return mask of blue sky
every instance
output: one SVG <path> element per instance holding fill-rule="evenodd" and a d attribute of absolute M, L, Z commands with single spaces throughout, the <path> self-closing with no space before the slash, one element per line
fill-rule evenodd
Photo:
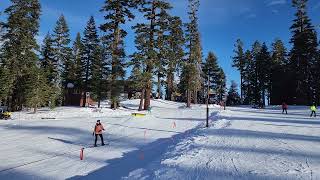
<path fill-rule="evenodd" d="M 199 17 L 199 21 L 204 57 L 206 57 L 209 51 L 213 51 L 217 56 L 220 64 L 226 73 L 229 85 L 231 79 L 239 82 L 239 74 L 235 69 L 231 67 L 234 45 L 236 39 L 241 38 L 245 44 L 246 48 L 250 48 L 251 44 L 256 40 L 267 43 L 269 46 L 275 38 L 280 38 L 290 47 L 288 43 L 291 35 L 289 28 L 294 18 L 294 10 L 291 6 L 291 0 L 200 0 L 201 3 Z M 83 32 L 86 23 L 91 15 L 94 16 L 98 25 L 103 23 L 103 14 L 99 12 L 103 4 L 104 0 L 40 0 L 42 7 L 41 25 L 38 40 L 41 42 L 46 33 L 52 31 L 59 16 L 64 14 L 69 25 L 72 39 L 74 39 L 77 32 Z M 187 10 L 188 0 L 168 0 L 173 6 L 172 14 L 182 17 L 184 22 L 188 21 Z M 311 18 L 314 25 L 320 25 L 320 0 L 309 0 L 308 5 L 308 13 Z M 141 15 L 137 14 L 136 19 L 125 26 L 129 33 L 126 39 L 126 48 L 127 54 L 131 53 L 135 50 L 134 45 L 134 34 L 130 27 L 142 20 Z M 10 0 L 1 0 L 0 11 L 9 6 Z M 3 12 L 0 19 L 5 19 Z M 318 32 L 320 32 L 320 26 L 318 26 Z"/>

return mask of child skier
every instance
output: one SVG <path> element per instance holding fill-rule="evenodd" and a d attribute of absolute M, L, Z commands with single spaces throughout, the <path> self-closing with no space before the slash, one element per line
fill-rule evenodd
<path fill-rule="evenodd" d="M 310 107 L 311 113 L 310 117 L 312 117 L 314 113 L 314 118 L 315 116 L 316 118 L 316 113 L 317 107 L 314 105 L 313 105 Z"/>
<path fill-rule="evenodd" d="M 102 146 L 106 145 L 104 143 L 102 132 L 103 131 L 105 130 L 103 126 L 100 122 L 100 120 L 97 120 L 96 125 L 95 124 L 93 135 L 95 135 L 95 142 L 94 147 L 97 147 L 97 139 L 99 135 L 101 140 L 101 144 Z"/>
<path fill-rule="evenodd" d="M 284 102 L 282 104 L 282 110 L 283 108 L 282 114 L 285 112 L 287 114 L 288 105 Z"/>

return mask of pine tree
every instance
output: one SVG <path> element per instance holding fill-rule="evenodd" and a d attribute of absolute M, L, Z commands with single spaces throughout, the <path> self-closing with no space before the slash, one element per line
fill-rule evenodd
<path fill-rule="evenodd" d="M 157 46 L 157 32 L 159 31 L 161 24 L 161 19 L 158 17 L 162 17 L 160 13 L 163 13 L 171 8 L 170 4 L 165 1 L 161 0 L 147 0 L 143 1 L 142 8 L 139 9 L 143 14 L 147 22 L 141 24 L 137 24 L 134 28 L 137 34 L 142 35 L 140 34 L 145 34 L 147 38 L 145 43 L 147 48 L 143 53 L 147 58 L 144 63 L 146 67 L 144 72 L 148 74 L 153 74 L 155 67 L 154 62 L 158 60 L 159 56 L 159 52 Z M 152 79 L 149 75 L 150 79 L 147 79 L 145 90 L 145 96 L 144 109 L 147 110 L 150 106 L 150 98 L 152 87 Z"/>
<path fill-rule="evenodd" d="M 139 109 L 137 110 L 142 111 L 144 108 L 144 101 L 146 92 L 146 88 L 148 85 L 151 78 L 152 80 L 152 75 L 154 75 L 150 72 L 146 72 L 146 65 L 148 58 L 148 53 L 149 48 L 147 46 L 148 41 L 149 43 L 148 32 L 146 29 L 146 25 L 144 24 L 137 24 L 137 25 L 132 28 L 135 29 L 136 33 L 135 40 L 135 44 L 137 51 L 131 55 L 131 61 L 128 66 L 132 66 L 132 69 L 131 76 L 129 77 L 129 81 L 131 81 L 131 87 L 135 89 L 140 92 L 141 92 Z"/>
<path fill-rule="evenodd" d="M 74 64 L 73 71 L 74 69 L 74 84 L 75 88 L 83 90 L 85 75 L 83 68 L 85 67 L 84 62 L 84 57 L 83 59 L 84 53 L 84 46 L 81 40 L 81 36 L 78 32 L 75 40 L 73 44 L 72 51 L 72 56 Z"/>
<path fill-rule="evenodd" d="M 225 104 L 226 84 L 226 77 L 224 72 L 222 68 L 219 68 L 219 73 L 218 73 L 216 86 L 217 98 L 218 102 L 224 102 Z"/>
<path fill-rule="evenodd" d="M 168 57 L 168 48 L 165 46 L 167 45 L 169 36 L 168 35 L 170 19 L 170 15 L 168 14 L 167 10 L 171 8 L 172 7 L 162 7 L 160 10 L 158 21 L 159 27 L 157 33 L 156 43 L 157 55 L 157 57 L 154 62 L 155 67 L 155 71 L 154 72 L 157 77 L 157 96 L 156 98 L 160 99 L 162 96 L 161 88 L 162 86 L 162 79 L 165 75 L 165 68 Z"/>
<path fill-rule="evenodd" d="M 83 91 L 88 92 L 90 87 L 92 87 L 92 89 L 99 102 L 100 102 L 101 98 L 101 94 L 100 89 L 101 91 L 102 72 L 101 74 L 103 64 L 102 63 L 101 48 L 99 44 L 99 38 L 98 36 L 94 18 L 91 16 L 88 22 L 84 32 L 84 37 L 82 41 L 83 43 L 83 62 L 84 60 L 83 66 L 84 64 L 83 71 L 85 72 L 84 87 Z M 85 106 L 86 102 L 86 98 L 84 97 L 84 101 L 83 106 Z"/>
<path fill-rule="evenodd" d="M 315 102 L 317 92 L 316 91 L 316 82 L 319 78 L 316 77 L 316 75 L 319 70 L 316 68 L 314 68 L 317 60 L 317 48 L 318 44 L 316 32 L 312 24 L 310 19 L 307 14 L 307 0 L 292 0 L 293 7 L 296 8 L 297 11 L 295 15 L 297 17 L 293 20 L 293 24 L 290 29 L 291 29 L 293 35 L 291 39 L 291 43 L 293 47 L 290 53 L 290 68 L 292 72 L 292 76 L 290 84 L 290 94 L 292 98 L 289 103 L 304 105 L 309 104 Z"/>
<path fill-rule="evenodd" d="M 169 100 L 173 100 L 173 98 L 172 94 L 174 90 L 174 80 L 175 72 L 177 72 L 179 67 L 181 64 L 183 60 L 184 55 L 185 55 L 183 47 L 185 43 L 184 32 L 182 28 L 182 22 L 180 18 L 178 17 L 171 17 L 170 20 L 169 29 L 169 33 L 167 43 L 168 49 L 167 68 L 167 78 L 166 99 Z"/>
<path fill-rule="evenodd" d="M 231 81 L 231 85 L 229 89 L 226 103 L 227 106 L 232 106 L 239 105 L 241 104 L 241 100 L 239 95 L 237 86 L 238 86 L 235 81 Z"/>
<path fill-rule="evenodd" d="M 35 77 L 40 79 L 41 80 L 43 79 L 42 75 L 46 79 L 45 83 L 46 81 L 45 87 L 51 89 L 49 90 L 44 90 L 45 92 L 49 91 L 50 92 L 47 97 L 48 97 L 50 104 L 50 105 L 52 109 L 55 105 L 54 101 L 55 102 L 58 98 L 60 94 L 56 93 L 59 92 L 59 88 L 55 86 L 55 82 L 54 81 L 55 77 L 57 77 L 56 71 L 54 71 L 55 68 L 53 63 L 55 62 L 54 55 L 53 41 L 50 34 L 48 33 L 44 39 L 43 44 L 41 48 L 40 69 L 34 68 L 36 72 L 34 74 Z M 32 86 L 38 89 L 35 90 L 37 90 L 43 87 Z M 39 83 L 35 85 L 41 85 L 42 82 L 36 83 Z M 28 81 L 32 82 L 31 80 Z M 30 95 L 30 93 L 27 94 Z M 30 98 L 29 101 L 30 103 Z"/>
<path fill-rule="evenodd" d="M 258 99 L 259 104 L 261 104 L 261 107 L 264 107 L 266 103 L 265 100 L 267 96 L 267 91 L 270 86 L 270 68 L 271 60 L 270 53 L 269 53 L 267 45 L 264 43 L 263 43 L 259 52 L 256 58 L 256 63 L 257 85 L 260 97 Z M 268 97 L 268 102 L 270 102 L 269 99 Z"/>
<path fill-rule="evenodd" d="M 127 32 L 123 29 L 121 25 L 125 24 L 127 20 L 128 21 L 133 20 L 134 16 L 131 11 L 132 8 L 136 7 L 136 1 L 126 0 L 106 0 L 104 5 L 101 11 L 105 13 L 105 19 L 106 23 L 101 25 L 100 29 L 107 34 L 103 38 L 103 42 L 108 50 L 111 57 L 111 89 L 111 97 L 112 103 L 111 108 L 117 108 L 119 103 L 118 104 L 119 98 L 121 85 L 118 80 L 123 80 L 125 73 L 124 69 L 125 65 L 124 60 L 126 56 L 124 48 L 124 39 L 127 34 Z"/>
<path fill-rule="evenodd" d="M 253 71 L 247 73 L 253 73 L 250 80 L 252 81 L 251 84 L 251 88 L 253 91 L 253 97 L 254 105 L 258 105 L 260 106 L 262 105 L 261 98 L 261 89 L 259 86 L 259 76 L 260 66 L 257 66 L 257 61 L 258 61 L 261 50 L 261 46 L 260 42 L 257 41 L 256 40 L 252 46 L 252 48 L 251 52 L 252 58 L 251 67 Z"/>
<path fill-rule="evenodd" d="M 238 71 L 239 69 L 240 75 L 240 87 L 241 101 L 243 98 L 243 80 L 245 64 L 245 53 L 243 47 L 243 43 L 239 38 L 236 42 L 235 47 L 235 51 L 234 49 L 235 56 L 233 58 L 233 64 L 232 66 L 237 68 Z"/>
<path fill-rule="evenodd" d="M 184 70 L 187 72 L 183 72 L 183 74 L 188 76 L 188 78 L 184 78 L 187 82 L 187 107 L 190 107 L 191 99 L 191 93 L 193 93 L 193 99 L 195 104 L 197 103 L 197 99 L 198 99 L 197 95 L 199 90 L 201 87 L 202 80 L 201 77 L 202 72 L 201 68 L 202 58 L 202 51 L 200 39 L 200 34 L 198 28 L 198 19 L 197 15 L 198 11 L 200 5 L 199 0 L 189 0 L 189 7 L 190 9 L 188 13 L 189 15 L 190 22 L 186 24 L 187 28 L 186 33 L 186 39 L 188 51 L 188 62 L 187 60 Z M 192 75 L 187 75 L 187 73 L 192 73 Z"/>
<path fill-rule="evenodd" d="M 213 52 L 209 52 L 208 55 L 207 59 L 206 57 L 206 62 L 204 63 L 202 68 L 203 70 L 204 79 L 208 80 L 209 77 L 210 85 L 210 89 L 216 90 L 216 91 L 221 88 L 218 86 L 220 86 L 219 82 L 220 82 L 221 68 L 219 67 L 217 58 Z M 220 101 L 219 98 L 218 94 L 217 93 L 217 97 L 215 100 L 216 102 Z M 206 83 L 208 83 L 207 81 Z"/>
<path fill-rule="evenodd" d="M 43 44 L 41 48 L 41 54 L 40 65 L 43 70 L 48 82 L 53 83 L 54 78 L 58 75 L 56 74 L 54 74 L 54 68 L 53 64 L 54 60 L 54 55 L 53 42 L 50 34 L 48 32 L 46 36 L 44 39 Z"/>
<path fill-rule="evenodd" d="M 33 66 L 32 72 L 27 79 L 27 83 L 26 90 L 27 88 L 26 97 L 26 106 L 34 109 L 34 113 L 36 113 L 38 108 L 47 105 L 51 99 L 53 92 L 49 84 L 48 85 L 48 80 L 46 76 L 46 72 L 42 70 L 35 66 L 34 68 Z"/>
<path fill-rule="evenodd" d="M 270 96 L 270 100 L 272 105 L 282 104 L 282 102 L 287 102 L 289 89 L 288 88 L 289 84 L 288 83 L 290 75 L 288 71 L 289 71 L 287 59 L 287 51 L 283 43 L 280 39 L 276 39 L 274 43 L 272 45 L 272 53 L 271 57 L 272 61 L 271 65 L 270 84 L 269 88 Z"/>
<path fill-rule="evenodd" d="M 7 98 L 10 94 L 10 93 L 12 86 L 12 82 L 13 84 L 11 77 L 10 71 L 5 66 L 1 64 L 0 67 L 0 83 L 0 103 L 2 102 L 6 102 Z"/>
<path fill-rule="evenodd" d="M 255 62 L 252 54 L 250 50 L 247 50 L 245 53 L 244 74 L 243 72 L 243 104 L 248 105 L 254 104 L 255 102 L 255 97 L 254 99 L 255 93 L 256 78 L 255 73 Z"/>
<path fill-rule="evenodd" d="M 69 46 L 70 41 L 69 29 L 66 21 L 63 15 L 61 15 L 58 20 L 55 27 L 53 36 L 53 40 L 54 54 L 55 54 L 53 66 L 54 66 L 54 73 L 56 76 L 54 79 L 55 86 L 58 90 L 57 94 L 59 94 L 59 98 L 57 100 L 56 104 L 61 105 L 63 104 L 64 95 L 63 94 L 67 84 L 69 80 L 70 72 L 72 65 L 72 52 L 70 47 Z"/>
<path fill-rule="evenodd" d="M 3 42 L 1 53 L 1 80 L 6 80 L 3 82 L 1 81 L 0 89 L 4 91 L 3 98 L 7 98 L 7 104 L 11 110 L 21 110 L 26 98 L 26 88 L 29 84 L 26 80 L 30 75 L 38 60 L 37 52 L 39 49 L 35 38 L 38 33 L 39 28 L 40 8 L 40 4 L 38 0 L 11 0 L 12 4 L 4 12 L 8 17 L 7 22 L 3 23 L 3 27 L 5 31 L 2 36 Z"/>
<path fill-rule="evenodd" d="M 98 46 L 94 52 L 93 56 L 92 67 L 92 84 L 91 84 L 93 95 L 98 102 L 98 107 L 100 107 L 101 101 L 105 96 L 104 91 L 106 88 L 107 87 L 103 86 L 103 82 L 106 82 L 106 74 L 104 74 L 104 64 L 105 64 L 102 57 L 102 46 Z"/>

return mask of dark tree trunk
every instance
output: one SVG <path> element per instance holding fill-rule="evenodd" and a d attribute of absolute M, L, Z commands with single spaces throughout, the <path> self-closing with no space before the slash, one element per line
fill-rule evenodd
<path fill-rule="evenodd" d="M 145 94 L 145 90 L 144 88 L 141 92 L 140 102 L 138 111 L 142 111 L 143 110 L 144 100 Z"/>
<path fill-rule="evenodd" d="M 191 106 L 191 91 L 189 90 L 187 90 L 187 107 L 190 108 Z"/>
<path fill-rule="evenodd" d="M 161 97 L 161 80 L 160 73 L 158 73 L 158 83 L 157 81 L 158 88 L 157 93 L 158 91 L 157 98 L 158 99 L 162 98 Z"/>
<path fill-rule="evenodd" d="M 198 104 L 198 91 L 194 91 L 194 104 Z"/>

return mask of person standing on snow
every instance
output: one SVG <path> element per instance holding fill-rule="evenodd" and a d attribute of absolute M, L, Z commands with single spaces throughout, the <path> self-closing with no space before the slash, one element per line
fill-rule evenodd
<path fill-rule="evenodd" d="M 283 108 L 282 114 L 285 112 L 287 114 L 288 105 L 284 102 L 282 104 L 282 110 Z"/>
<path fill-rule="evenodd" d="M 94 147 L 97 147 L 97 140 L 99 135 L 101 140 L 101 144 L 102 146 L 106 145 L 104 143 L 102 132 L 103 131 L 105 130 L 103 126 L 100 121 L 101 120 L 97 120 L 96 125 L 95 124 L 93 135 L 95 135 L 95 142 Z"/>
<path fill-rule="evenodd" d="M 315 116 L 316 118 L 316 113 L 317 107 L 314 105 L 313 105 L 310 107 L 311 113 L 310 117 L 312 117 L 314 113 L 314 118 Z"/>

